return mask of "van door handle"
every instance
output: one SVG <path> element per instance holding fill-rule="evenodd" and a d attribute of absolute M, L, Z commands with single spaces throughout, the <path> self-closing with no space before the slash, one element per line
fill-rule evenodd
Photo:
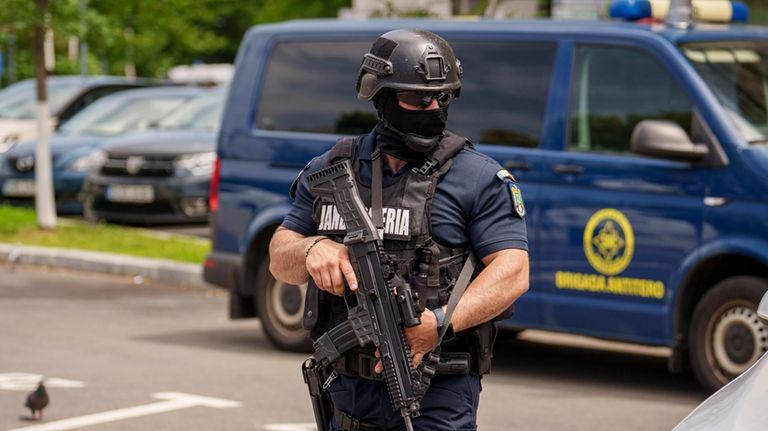
<path fill-rule="evenodd" d="M 526 171 L 530 169 L 530 165 L 524 160 L 506 160 L 503 165 L 504 169 L 509 170 L 521 170 Z"/>
<path fill-rule="evenodd" d="M 565 174 L 578 175 L 582 174 L 584 170 L 583 166 L 572 164 L 556 164 L 554 167 L 554 173 L 561 175 Z"/>

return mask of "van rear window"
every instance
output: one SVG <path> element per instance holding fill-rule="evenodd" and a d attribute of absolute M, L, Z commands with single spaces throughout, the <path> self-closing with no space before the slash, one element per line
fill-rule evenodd
<path fill-rule="evenodd" d="M 316 42 L 282 42 L 275 45 L 272 53 L 257 110 L 256 124 L 258 129 L 271 130 L 322 133 L 348 134 L 367 133 L 377 121 L 375 111 L 369 102 L 358 101 L 355 92 L 356 75 L 362 57 L 370 48 L 370 41 L 320 41 Z"/>
<path fill-rule="evenodd" d="M 538 147 L 556 49 L 555 42 L 465 41 L 450 41 L 463 67 L 461 97 L 453 102 L 449 110 L 448 128 L 479 143 L 531 147 Z M 377 122 L 376 114 L 371 102 L 358 102 L 354 89 L 361 58 L 369 50 L 371 41 L 341 41 L 277 42 L 272 52 L 256 114 L 256 127 L 265 130 L 339 134 L 354 134 L 367 133 Z"/>
<path fill-rule="evenodd" d="M 463 68 L 461 97 L 455 101 L 449 112 L 448 128 L 478 143 L 527 147 L 538 147 L 549 91 L 550 79 L 555 59 L 556 47 L 555 42 L 490 42 L 461 41 L 451 42 Z"/>

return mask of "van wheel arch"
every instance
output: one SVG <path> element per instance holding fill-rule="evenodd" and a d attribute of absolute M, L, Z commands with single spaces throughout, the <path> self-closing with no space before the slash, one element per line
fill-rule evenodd
<path fill-rule="evenodd" d="M 768 350 L 768 326 L 759 319 L 756 312 L 757 306 L 768 289 L 768 279 L 752 276 L 735 276 L 724 279 L 711 288 L 696 305 L 691 321 L 688 337 L 691 367 L 700 384 L 708 391 L 715 391 L 746 370 Z"/>
<path fill-rule="evenodd" d="M 252 294 L 253 305 L 256 317 L 260 318 L 262 328 L 266 336 L 271 343 L 280 349 L 290 351 L 306 352 L 311 350 L 311 343 L 301 325 L 301 319 L 303 315 L 305 287 L 285 284 L 276 280 L 269 271 L 269 254 L 268 250 L 269 242 L 277 226 L 277 224 L 260 232 L 251 243 L 247 256 L 245 270 L 247 283 Z"/>
<path fill-rule="evenodd" d="M 688 341 L 688 334 L 695 307 L 702 297 L 718 283 L 726 278 L 738 276 L 752 276 L 768 278 L 768 265 L 749 256 L 734 254 L 721 254 L 709 258 L 697 264 L 696 268 L 687 275 L 678 296 L 675 304 L 674 333 L 679 347 L 685 349 Z"/>
<path fill-rule="evenodd" d="M 701 303 L 702 299 L 720 283 L 727 279 L 737 277 L 754 277 L 759 279 L 768 280 L 768 264 L 749 256 L 738 254 L 720 254 L 700 262 L 697 266 L 686 278 L 682 285 L 675 306 L 674 331 L 676 343 L 673 347 L 673 356 L 670 361 L 670 366 L 677 371 L 682 371 L 690 366 L 693 368 L 696 353 L 690 349 L 691 345 L 692 324 L 696 307 Z M 720 387 L 723 383 L 701 382 L 709 391 Z"/>

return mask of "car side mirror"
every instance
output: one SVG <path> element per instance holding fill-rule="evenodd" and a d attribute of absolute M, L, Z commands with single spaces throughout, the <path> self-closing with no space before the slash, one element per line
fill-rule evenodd
<path fill-rule="evenodd" d="M 758 307 L 757 312 L 758 316 L 763 322 L 763 323 L 768 325 L 768 292 L 766 292 L 761 301 Z"/>
<path fill-rule="evenodd" d="M 671 121 L 663 120 L 643 120 L 635 126 L 631 139 L 631 149 L 634 153 L 643 155 L 692 161 L 704 159 L 709 153 L 709 149 L 706 145 L 693 143 L 681 126 Z"/>

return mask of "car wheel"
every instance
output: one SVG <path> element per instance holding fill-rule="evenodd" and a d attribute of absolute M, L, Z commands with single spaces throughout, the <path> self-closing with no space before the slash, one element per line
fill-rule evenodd
<path fill-rule="evenodd" d="M 262 324 L 263 329 L 269 340 L 277 347 L 283 350 L 305 352 L 311 351 L 311 342 L 308 337 L 308 333 L 302 328 L 302 323 L 307 284 L 297 286 L 276 280 L 269 271 L 269 259 L 264 259 L 259 266 L 256 282 L 255 305 Z"/>
<path fill-rule="evenodd" d="M 717 284 L 701 298 L 694 311 L 689 334 L 690 360 L 695 375 L 704 388 L 713 392 L 744 372 L 768 350 L 768 327 L 757 317 L 757 307 L 768 287 L 768 281 L 756 277 L 739 276 L 726 279 Z"/>

